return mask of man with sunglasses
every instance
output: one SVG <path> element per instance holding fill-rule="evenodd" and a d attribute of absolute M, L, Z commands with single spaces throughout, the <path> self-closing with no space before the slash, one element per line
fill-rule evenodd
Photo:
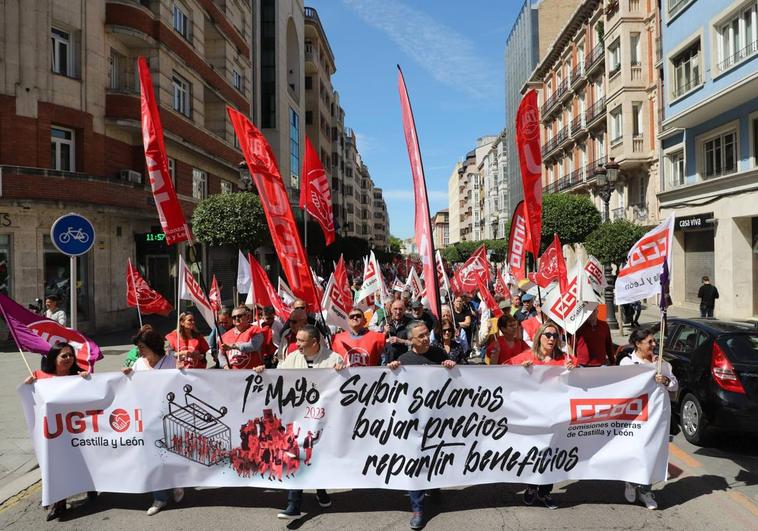
<path fill-rule="evenodd" d="M 346 366 L 379 366 L 381 362 L 381 357 L 385 347 L 385 337 L 383 333 L 369 330 L 366 326 L 366 319 L 364 313 L 358 308 L 352 308 L 348 314 L 348 330 L 335 335 L 333 342 L 333 350 L 342 356 Z"/>
<path fill-rule="evenodd" d="M 222 365 L 225 369 L 251 369 L 263 364 L 263 358 L 261 350 L 265 340 L 264 332 L 257 326 L 250 326 L 250 311 L 246 306 L 240 305 L 233 310 L 231 316 L 233 327 L 223 334 L 221 347 L 222 353 L 219 357 Z"/>

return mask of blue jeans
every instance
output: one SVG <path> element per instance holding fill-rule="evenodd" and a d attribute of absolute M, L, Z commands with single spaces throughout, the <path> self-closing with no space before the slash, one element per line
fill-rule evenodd
<path fill-rule="evenodd" d="M 409 491 L 409 494 L 411 506 L 411 511 L 414 513 L 423 513 L 424 501 L 426 490 L 418 490 L 416 491 Z"/>
<path fill-rule="evenodd" d="M 161 502 L 168 503 L 171 498 L 172 494 L 172 489 L 165 490 L 161 490 L 152 492 L 153 496 L 154 502 Z"/>
<path fill-rule="evenodd" d="M 700 309 L 701 318 L 712 317 L 714 312 L 714 307 L 709 307 L 701 304 Z"/>
<path fill-rule="evenodd" d="M 287 493 L 288 493 L 287 497 L 288 505 L 293 507 L 299 510 L 301 506 L 303 495 L 303 490 L 288 490 Z M 323 489 L 318 489 L 317 493 L 321 494 L 327 492 Z"/>

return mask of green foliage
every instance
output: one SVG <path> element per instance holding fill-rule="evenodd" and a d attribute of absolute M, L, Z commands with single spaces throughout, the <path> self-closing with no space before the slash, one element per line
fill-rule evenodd
<path fill-rule="evenodd" d="M 507 247 L 508 243 L 507 239 L 489 239 L 491 240 L 469 241 L 458 242 L 448 246 L 440 251 L 444 259 L 451 263 L 458 262 L 465 262 L 473 253 L 477 249 L 484 244 L 487 250 L 491 252 L 491 260 L 495 262 L 499 262 L 504 260 L 507 253 Z"/>
<path fill-rule="evenodd" d="M 619 265 L 626 261 L 627 254 L 631 248 L 645 233 L 645 229 L 626 220 L 619 219 L 609 223 L 603 223 L 589 235 L 585 243 L 586 248 L 588 253 L 594 256 L 604 264 L 615 264 Z"/>
<path fill-rule="evenodd" d="M 229 245 L 242 249 L 253 250 L 270 241 L 269 231 L 259 197 L 251 191 L 227 194 L 215 194 L 208 197 L 199 203 L 194 210 L 192 218 L 192 230 L 199 241 L 213 247 Z"/>
<path fill-rule="evenodd" d="M 557 233 L 562 244 L 582 243 L 600 224 L 602 218 L 589 196 L 561 193 L 543 195 L 543 200 L 541 246 L 542 251 L 552 242 L 554 233 Z"/>
<path fill-rule="evenodd" d="M 403 244 L 401 239 L 394 236 L 390 235 L 388 239 L 388 245 L 390 253 L 400 253 L 402 249 Z"/>

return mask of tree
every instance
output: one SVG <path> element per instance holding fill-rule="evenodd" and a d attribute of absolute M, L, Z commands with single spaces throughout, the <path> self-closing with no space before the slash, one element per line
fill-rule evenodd
<path fill-rule="evenodd" d="M 389 252 L 394 253 L 400 253 L 403 247 L 403 243 L 401 239 L 394 236 L 390 235 L 388 239 L 388 248 Z"/>
<path fill-rule="evenodd" d="M 601 217 L 599 212 L 589 197 L 584 195 L 557 193 L 543 195 L 541 250 L 545 249 L 553 240 L 553 235 L 557 233 L 562 244 L 582 243 L 600 225 Z"/>
<path fill-rule="evenodd" d="M 264 212 L 258 196 L 251 192 L 240 192 L 228 194 L 215 194 L 209 196 L 198 204 L 193 212 L 192 223 L 193 232 L 199 241 L 213 247 L 229 245 L 242 249 L 253 250 L 260 246 L 270 242 L 270 238 Z"/>
<path fill-rule="evenodd" d="M 631 248 L 646 232 L 644 228 L 623 219 L 618 219 L 609 223 L 604 223 L 597 227 L 588 237 L 585 244 L 588 253 L 594 256 L 603 264 L 614 264 L 619 265 L 626 261 L 627 255 Z"/>

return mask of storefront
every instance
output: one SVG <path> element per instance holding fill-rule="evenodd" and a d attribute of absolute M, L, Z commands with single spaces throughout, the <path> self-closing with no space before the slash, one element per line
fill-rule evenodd
<path fill-rule="evenodd" d="M 675 231 L 682 233 L 677 236 L 684 248 L 684 270 L 685 302 L 699 304 L 699 300 L 697 296 L 703 276 L 707 276 L 716 283 L 715 272 L 715 257 L 714 250 L 715 226 L 713 212 L 680 217 L 675 220 Z"/>

